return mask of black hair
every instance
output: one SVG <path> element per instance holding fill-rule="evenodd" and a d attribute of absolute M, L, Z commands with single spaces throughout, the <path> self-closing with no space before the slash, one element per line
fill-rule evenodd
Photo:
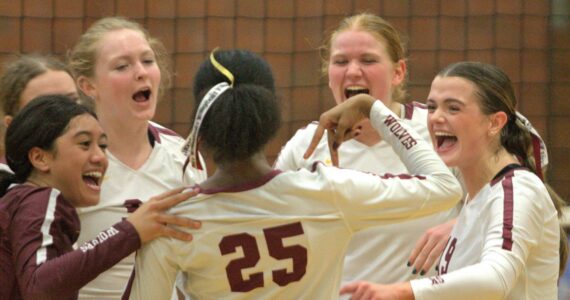
<path fill-rule="evenodd" d="M 9 186 L 13 183 L 22 183 L 26 181 L 34 168 L 28 158 L 29 151 L 35 147 L 47 150 L 52 150 L 56 139 L 65 133 L 68 128 L 68 124 L 74 117 L 85 114 L 88 114 L 96 118 L 95 113 L 89 108 L 83 105 L 79 104 L 67 97 L 62 95 L 48 95 L 37 97 L 22 109 L 14 118 L 7 130 L 5 141 L 6 154 L 6 158 L 8 165 L 14 174 L 4 171 L 0 171 L 0 197 L 5 194 Z"/>
<path fill-rule="evenodd" d="M 259 56 L 247 50 L 221 50 L 214 53 L 215 59 L 233 74 L 235 81 L 232 88 L 227 90 L 213 103 L 202 122 L 198 135 L 203 146 L 213 151 L 213 158 L 215 162 L 230 162 L 248 158 L 263 149 L 264 145 L 275 135 L 280 126 L 280 107 L 276 96 L 273 76 L 269 64 Z M 215 85 L 222 82 L 230 82 L 208 59 L 201 64 L 194 81 L 195 115 L 203 96 Z"/>

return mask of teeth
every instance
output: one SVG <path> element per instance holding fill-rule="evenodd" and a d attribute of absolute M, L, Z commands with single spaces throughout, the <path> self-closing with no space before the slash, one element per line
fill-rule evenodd
<path fill-rule="evenodd" d="M 443 132 L 434 132 L 434 135 L 440 137 L 438 136 L 443 136 L 454 137 L 455 135 L 449 133 Z"/>
<path fill-rule="evenodd" d="M 348 91 L 352 91 L 367 90 L 367 88 L 358 86 L 350 86 L 345 89 Z"/>
<path fill-rule="evenodd" d="M 102 172 L 92 171 L 94 172 L 88 172 L 83 174 L 83 176 L 87 176 L 92 177 L 99 179 L 102 177 Z"/>

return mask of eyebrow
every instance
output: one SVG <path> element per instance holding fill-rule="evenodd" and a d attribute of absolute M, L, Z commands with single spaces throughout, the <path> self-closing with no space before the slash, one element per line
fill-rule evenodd
<path fill-rule="evenodd" d="M 74 138 L 84 135 L 88 135 L 86 136 L 91 137 L 94 135 L 91 132 L 87 131 L 78 131 L 74 136 Z M 107 135 L 104 133 L 103 132 L 99 138 L 99 139 L 103 138 L 107 139 Z"/>
<path fill-rule="evenodd" d="M 453 98 L 447 98 L 443 100 L 443 103 L 448 104 L 451 102 L 452 103 L 456 103 L 460 105 L 464 105 L 466 104 L 457 99 Z M 435 100 L 427 98 L 426 102 L 436 102 Z"/>
<path fill-rule="evenodd" d="M 150 48 L 148 49 L 136 54 L 142 56 L 151 54 L 150 55 L 156 56 L 156 53 L 151 49 L 153 48 Z M 110 61 L 113 61 L 121 59 L 128 59 L 132 56 L 129 54 L 125 55 L 122 55 L 114 57 L 111 58 Z"/>

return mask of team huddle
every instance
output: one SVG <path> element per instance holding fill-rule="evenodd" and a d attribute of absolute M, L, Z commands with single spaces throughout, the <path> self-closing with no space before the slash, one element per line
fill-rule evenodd
<path fill-rule="evenodd" d="M 166 49 L 139 24 L 121 17 L 106 17 L 94 23 L 71 49 L 66 64 L 48 56 L 24 55 L 6 67 L 0 81 L 5 130 L 0 190 L 0 299 L 397 299 L 557 299 L 558 282 L 567 260 L 566 236 L 559 222 L 562 200 L 544 181 L 548 158 L 546 145 L 527 119 L 516 110 L 517 102 L 510 78 L 498 67 L 480 62 L 456 62 L 436 74 L 425 102 L 407 102 L 405 49 L 396 28 L 378 16 L 364 13 L 345 18 L 324 44 L 325 70 L 336 106 L 323 113 L 318 120 L 297 131 L 272 164 L 265 157 L 265 148 L 281 126 L 281 110 L 271 66 L 260 56 L 246 49 L 214 49 L 197 70 L 192 88 L 195 103 L 189 136 L 185 139 L 152 121 L 161 93 L 169 88 L 170 78 Z M 206 160 L 215 163 L 215 172 L 206 173 Z"/>

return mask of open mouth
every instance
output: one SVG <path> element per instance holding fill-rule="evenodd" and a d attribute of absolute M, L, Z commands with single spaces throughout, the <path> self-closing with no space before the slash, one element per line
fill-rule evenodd
<path fill-rule="evenodd" d="M 88 172 L 83 174 L 82 177 L 83 181 L 90 187 L 95 189 L 99 189 L 101 184 L 102 178 L 102 172 L 92 171 L 93 172 Z"/>
<path fill-rule="evenodd" d="M 151 90 L 148 88 L 143 90 L 142 90 L 135 93 L 132 97 L 136 102 L 144 102 L 149 100 L 151 94 Z"/>
<path fill-rule="evenodd" d="M 436 148 L 439 150 L 447 149 L 453 146 L 457 143 L 457 137 L 451 134 L 443 132 L 435 132 L 436 144 Z"/>
<path fill-rule="evenodd" d="M 347 87 L 344 92 L 345 94 L 346 99 L 347 99 L 358 94 L 369 94 L 369 89 L 364 88 L 362 87 L 354 86 L 352 87 Z"/>

